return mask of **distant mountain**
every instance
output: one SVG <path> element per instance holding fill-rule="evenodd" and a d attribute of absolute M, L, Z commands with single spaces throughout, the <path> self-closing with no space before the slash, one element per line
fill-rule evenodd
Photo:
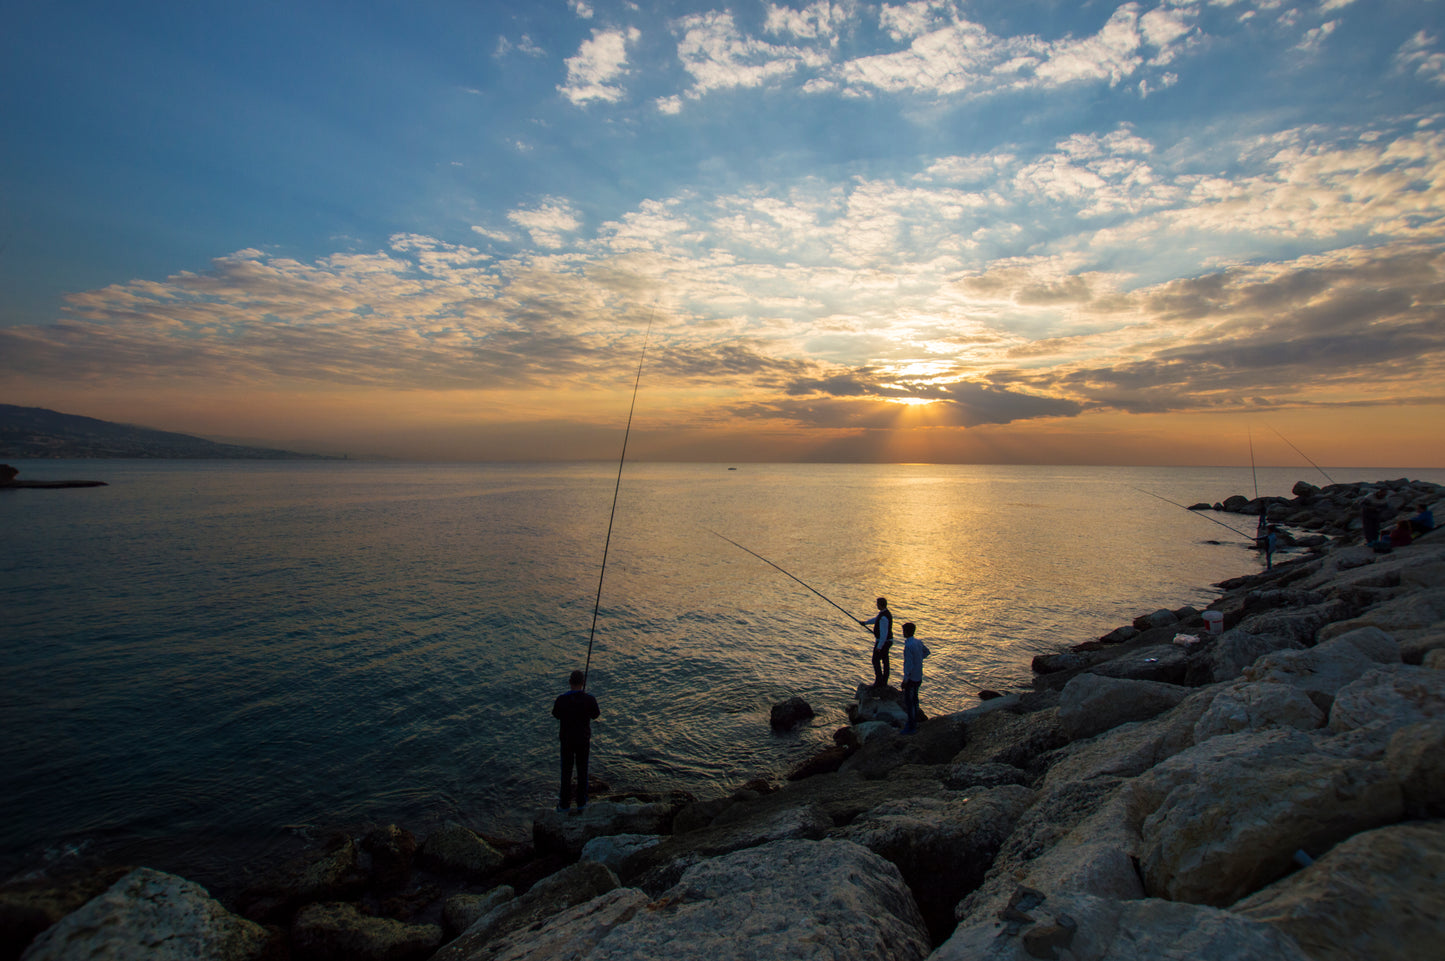
<path fill-rule="evenodd" d="M 219 443 L 188 435 L 142 428 L 43 409 L 0 404 L 0 458 L 24 459 L 119 458 L 221 459 L 326 459 L 319 455 L 311 455 L 282 450 Z"/>

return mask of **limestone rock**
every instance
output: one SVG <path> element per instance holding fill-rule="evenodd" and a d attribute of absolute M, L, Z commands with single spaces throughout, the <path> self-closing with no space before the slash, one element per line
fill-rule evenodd
<path fill-rule="evenodd" d="M 598 944 L 616 928 L 629 922 L 639 911 L 648 907 L 649 897 L 644 893 L 634 888 L 618 888 L 567 909 L 539 924 L 504 933 L 467 953 L 450 956 L 467 961 L 583 961 L 594 957 Z"/>
<path fill-rule="evenodd" d="M 1192 692 L 1187 688 L 1146 680 L 1129 680 L 1088 673 L 1073 678 L 1063 689 L 1060 700 L 1058 717 L 1066 733 L 1073 739 L 1089 737 L 1124 723 L 1153 717 L 1175 706 Z"/>
<path fill-rule="evenodd" d="M 570 857 L 578 857 L 584 845 L 593 838 L 623 834 L 665 834 L 669 829 L 676 808 L 668 802 L 592 801 L 584 809 L 571 812 L 544 811 L 533 822 L 533 837 L 538 850 L 563 853 Z"/>
<path fill-rule="evenodd" d="M 1214 682 L 1228 681 L 1238 677 L 1260 658 L 1275 651 L 1302 648 L 1303 644 L 1292 636 L 1283 634 L 1254 633 L 1237 627 L 1226 631 L 1218 637 L 1207 654 L 1210 676 Z"/>
<path fill-rule="evenodd" d="M 471 961 L 492 957 L 497 949 L 491 943 L 511 933 L 539 927 L 562 912 L 619 888 L 618 878 L 611 870 L 596 862 L 579 862 L 541 880 L 522 896 L 503 901 L 478 919 L 455 940 L 447 944 L 434 955 L 433 961 Z"/>
<path fill-rule="evenodd" d="M 247 917 L 267 923 L 287 924 L 298 908 L 305 904 L 322 901 L 342 900 L 360 895 L 367 884 L 367 873 L 361 866 L 358 846 L 350 837 L 338 835 L 331 838 L 323 849 L 309 852 L 289 861 L 270 876 L 242 894 L 243 912 Z"/>
<path fill-rule="evenodd" d="M 1338 692 L 1330 712 L 1329 728 L 1337 733 L 1365 727 L 1392 730 L 1421 721 L 1445 718 L 1445 674 L 1422 667 L 1400 665 L 1371 671 Z"/>
<path fill-rule="evenodd" d="M 1327 715 L 1302 690 L 1293 686 L 1271 682 L 1252 683 L 1243 682 L 1228 685 L 1211 700 L 1210 705 L 1195 725 L 1193 742 L 1201 743 L 1215 736 L 1276 728 L 1289 728 L 1308 731 L 1324 727 Z"/>
<path fill-rule="evenodd" d="M 420 860 L 430 868 L 442 874 L 476 880 L 482 879 L 500 869 L 504 860 L 502 855 L 476 833 L 456 822 L 450 822 L 426 838 L 419 852 Z"/>
<path fill-rule="evenodd" d="M 1278 879 L 1290 869 L 1294 852 L 1300 849 L 1314 857 L 1354 833 L 1397 821 L 1404 812 L 1400 786 L 1383 764 L 1324 754 L 1303 732 L 1288 730 L 1218 736 L 1158 764 L 1130 786 L 1141 814 L 1141 864 L 1147 892 L 1152 896 L 1219 906 L 1226 905 Z"/>
<path fill-rule="evenodd" d="M 843 840 L 797 841 L 778 842 L 702 862 L 689 869 L 673 889 L 604 936 L 594 949 L 581 956 L 589 961 L 746 961 L 763 958 L 797 961 L 921 961 L 929 952 L 929 940 L 912 895 L 894 865 L 858 844 Z"/>
<path fill-rule="evenodd" d="M 1009 785 L 1026 785 L 1029 779 L 1027 772 L 1014 766 L 993 762 L 976 763 L 964 761 L 950 764 L 942 774 L 941 780 L 947 787 L 960 790 L 971 788 L 981 789 Z"/>
<path fill-rule="evenodd" d="M 1264 656 L 1243 671 L 1242 676 L 1246 681 L 1278 683 L 1333 696 L 1341 689 L 1377 666 L 1376 662 L 1353 644 L 1340 637 L 1308 649 L 1280 651 Z"/>
<path fill-rule="evenodd" d="M 943 940 L 953 929 L 955 904 L 980 884 L 999 849 L 1034 798 L 1034 791 L 1018 786 L 1007 786 L 949 798 L 909 798 L 876 807 L 833 835 L 859 843 L 893 863 L 911 889 L 935 942 Z"/>
<path fill-rule="evenodd" d="M 1210 907 L 1151 899 L 1121 900 L 1078 894 L 1049 894 L 1025 893 L 1005 918 L 990 918 L 961 928 L 931 956 L 930 961 L 1018 961 L 1033 958 L 1084 961 L 1136 961 L 1147 958 L 1162 961 L 1311 961 L 1290 936 L 1269 925 Z"/>
<path fill-rule="evenodd" d="M 653 846 L 663 841 L 663 835 L 625 834 L 599 837 L 589 840 L 584 846 L 581 853 L 581 860 L 600 863 L 615 871 L 619 870 L 629 857 L 639 851 Z"/>
<path fill-rule="evenodd" d="M 229 913 L 198 884 L 148 868 L 138 868 L 37 937 L 22 955 L 23 961 L 65 961 L 77 958 L 104 958 L 119 961 L 186 961 L 203 957 L 217 961 L 250 961 L 264 957 L 272 936 L 262 926 Z"/>
<path fill-rule="evenodd" d="M 1105 661 L 1090 668 L 1091 673 L 1116 678 L 1177 684 L 1184 680 L 1187 668 L 1187 653 L 1177 645 L 1169 643 L 1145 647 Z"/>
<path fill-rule="evenodd" d="M 1400 824 L 1361 833 L 1339 844 L 1312 865 L 1239 902 L 1231 908 L 1239 916 L 1264 922 L 1291 936 L 1316 961 L 1355 961 L 1362 958 L 1428 958 L 1441 956 L 1445 940 L 1445 838 L 1445 821 Z"/>
<path fill-rule="evenodd" d="M 362 915 L 355 905 L 342 903 L 321 903 L 307 906 L 298 913 L 291 930 L 291 943 L 296 956 L 313 961 L 420 961 L 431 956 L 442 943 L 442 927 L 434 924 L 409 924 L 391 919 Z"/>

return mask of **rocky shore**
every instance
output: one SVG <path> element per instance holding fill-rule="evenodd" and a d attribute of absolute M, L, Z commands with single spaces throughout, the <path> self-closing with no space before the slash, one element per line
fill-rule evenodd
<path fill-rule="evenodd" d="M 1373 484 L 1295 486 L 1293 498 L 1233 499 L 1206 508 L 1267 515 L 1297 546 L 1268 571 L 1227 581 L 1209 608 L 1148 612 L 1108 635 L 1035 660 L 1034 689 L 991 696 L 966 711 L 927 718 L 914 736 L 901 736 L 897 692 L 859 688 L 833 748 L 780 778 L 759 779 L 723 798 L 611 795 L 576 813 L 539 812 L 530 840 L 497 840 L 455 823 L 420 838 L 395 825 L 339 836 L 221 904 L 199 885 L 159 871 L 118 867 L 69 881 L 34 880 L 0 890 L 0 957 L 32 960 L 91 957 L 419 961 L 790 958 L 961 961 L 976 959 L 1262 959 L 1441 958 L 1445 934 L 1445 535 L 1437 530 L 1385 553 L 1360 542 L 1360 500 L 1381 488 L 1390 517 L 1445 504 L 1445 488 L 1401 479 Z M 793 704 L 774 724 L 821 723 Z"/>

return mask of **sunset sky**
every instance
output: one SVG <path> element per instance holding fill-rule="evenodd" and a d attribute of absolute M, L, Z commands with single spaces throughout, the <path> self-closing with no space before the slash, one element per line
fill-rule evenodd
<path fill-rule="evenodd" d="M 1263 463 L 1445 467 L 1445 0 L 1166 0 L 1159 2 L 682 3 L 303 0 L 233 4 L 72 1 L 9 3 L 1 37 L 0 400 L 220 439 L 363 457 L 453 460 L 615 458 L 650 324 L 628 456 L 652 459 L 1207 464 Z"/>

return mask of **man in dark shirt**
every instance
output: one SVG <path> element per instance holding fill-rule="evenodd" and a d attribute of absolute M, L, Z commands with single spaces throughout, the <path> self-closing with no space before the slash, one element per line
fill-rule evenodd
<path fill-rule="evenodd" d="M 588 803 L 588 764 L 590 749 L 590 720 L 599 717 L 599 708 L 595 698 L 584 690 L 586 676 L 582 671 L 572 671 L 569 680 L 569 690 L 556 698 L 551 714 L 560 721 L 561 775 L 557 812 L 568 811 L 571 799 L 571 776 L 575 765 L 578 781 L 577 792 L 579 812 Z"/>

